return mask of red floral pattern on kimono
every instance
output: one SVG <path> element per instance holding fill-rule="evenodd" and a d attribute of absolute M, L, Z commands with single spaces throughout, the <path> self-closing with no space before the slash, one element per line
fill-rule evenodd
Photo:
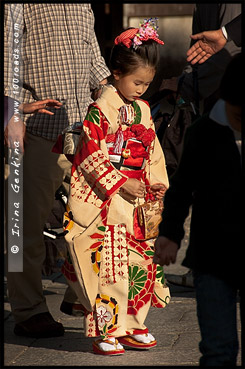
<path fill-rule="evenodd" d="M 90 336 L 122 336 L 139 332 L 147 332 L 147 328 L 144 324 L 150 306 L 165 307 L 170 299 L 169 290 L 165 283 L 163 269 L 153 263 L 154 247 L 154 240 L 137 241 L 134 236 L 133 217 L 135 205 L 145 200 L 137 199 L 125 192 L 122 187 L 127 178 L 135 178 L 148 184 L 161 183 L 168 187 L 168 181 L 162 149 L 155 134 L 148 104 L 142 100 L 136 100 L 130 108 L 130 114 L 127 114 L 127 107 L 112 86 L 106 86 L 100 98 L 90 106 L 85 121 L 76 154 L 73 161 L 70 192 L 64 223 L 70 258 L 64 265 L 63 271 L 68 281 L 72 285 L 85 309 L 85 335 Z M 130 115 L 130 125 L 125 119 Z"/>

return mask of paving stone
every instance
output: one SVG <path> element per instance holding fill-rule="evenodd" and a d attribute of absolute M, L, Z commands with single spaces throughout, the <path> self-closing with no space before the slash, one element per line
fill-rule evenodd
<path fill-rule="evenodd" d="M 59 309 L 66 287 L 65 279 L 59 272 L 43 279 L 44 292 L 51 314 L 64 325 L 66 334 L 62 337 L 43 339 L 37 339 L 15 336 L 13 332 L 14 322 L 6 296 L 4 306 L 4 339 L 5 343 L 4 352 L 4 366 L 58 366 L 62 367 L 83 366 L 102 366 L 106 367 L 127 366 L 188 366 L 198 366 L 200 354 L 198 345 L 200 340 L 200 334 L 196 314 L 195 292 L 193 288 L 182 287 L 169 284 L 172 298 L 170 304 L 164 309 L 151 308 L 145 323 L 149 330 L 157 339 L 157 346 L 148 351 L 127 350 L 124 355 L 113 357 L 107 357 L 94 354 L 92 350 L 93 339 L 84 337 L 83 318 L 70 316 L 62 313 Z M 166 274 L 183 274 L 189 270 L 180 264 L 184 257 L 187 245 L 186 239 L 188 231 L 182 245 L 176 263 L 164 268 Z M 240 317 L 238 308 L 238 329 L 240 333 Z M 241 365 L 241 354 L 239 350 L 238 365 Z"/>

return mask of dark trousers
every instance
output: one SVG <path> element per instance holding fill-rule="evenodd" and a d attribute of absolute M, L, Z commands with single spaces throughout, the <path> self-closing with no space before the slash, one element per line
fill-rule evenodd
<path fill-rule="evenodd" d="M 199 346 L 200 351 L 202 355 L 200 359 L 200 366 L 236 366 L 239 345 L 238 341 L 237 322 L 237 289 L 233 287 L 225 281 L 210 274 L 205 274 L 194 272 L 194 282 L 196 290 L 197 314 L 201 335 L 201 340 Z"/>
<path fill-rule="evenodd" d="M 245 289 L 243 286 L 240 290 L 240 307 L 241 325 L 241 353 L 242 363 L 242 367 L 245 368 Z"/>

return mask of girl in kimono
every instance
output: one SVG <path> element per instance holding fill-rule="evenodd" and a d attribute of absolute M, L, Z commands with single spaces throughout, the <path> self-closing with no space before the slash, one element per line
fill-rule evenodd
<path fill-rule="evenodd" d="M 142 349 L 147 349 L 156 346 L 157 342 L 144 324 L 146 317 L 151 306 L 162 308 L 170 301 L 169 289 L 164 282 L 163 268 L 153 263 L 154 247 L 155 238 L 140 241 L 138 225 L 134 215 L 135 206 L 145 202 L 145 196 L 161 200 L 169 185 L 163 152 L 155 133 L 148 103 L 140 98 L 153 80 L 159 58 L 158 46 L 164 43 L 159 40 L 154 19 L 145 20 L 141 27 L 126 30 L 117 37 L 111 55 L 111 68 L 114 79 L 113 85 L 104 86 L 100 97 L 90 106 L 82 128 L 80 139 L 72 165 L 70 191 L 64 225 L 69 253 L 63 267 L 63 272 L 71 286 L 75 290 L 84 309 L 84 328 L 86 337 L 99 337 L 93 343 L 94 353 L 105 355 L 116 355 L 124 353 L 124 346 Z"/>

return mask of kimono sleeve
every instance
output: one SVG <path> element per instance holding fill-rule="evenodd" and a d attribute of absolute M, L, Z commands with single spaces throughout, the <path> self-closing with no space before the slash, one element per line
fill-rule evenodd
<path fill-rule="evenodd" d="M 83 125 L 83 129 L 76 154 L 74 158 L 72 170 L 72 177 L 76 176 L 75 181 L 82 186 L 81 191 L 82 193 L 86 192 L 86 196 L 82 197 L 85 202 L 90 202 L 89 198 L 96 197 L 103 202 L 115 194 L 126 181 L 127 177 L 123 175 L 110 163 L 105 141 L 105 137 L 108 127 L 108 123 L 99 108 L 91 104 Z"/>
<path fill-rule="evenodd" d="M 167 188 L 169 187 L 169 183 L 164 154 L 162 148 L 160 144 L 157 135 L 155 138 L 153 150 L 150 157 L 150 171 L 149 180 L 151 185 L 155 184 L 156 183 L 162 183 Z"/>

